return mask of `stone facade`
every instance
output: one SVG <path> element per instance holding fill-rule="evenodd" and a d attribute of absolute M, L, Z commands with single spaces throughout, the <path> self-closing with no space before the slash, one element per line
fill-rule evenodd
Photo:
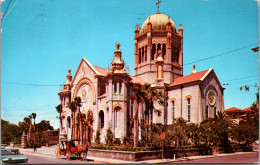
<path fill-rule="evenodd" d="M 189 122 L 197 123 L 209 117 L 213 117 L 217 111 L 223 111 L 224 107 L 223 94 L 223 89 L 213 69 L 197 72 L 195 66 L 195 64 L 191 74 L 183 76 L 183 29 L 181 23 L 177 32 L 175 22 L 167 15 L 158 12 L 146 19 L 140 29 L 136 25 L 135 32 L 135 49 L 134 53 L 135 63 L 135 76 L 129 75 L 128 70 L 122 57 L 122 53 L 120 49 L 120 44 L 116 42 L 116 48 L 113 59 L 110 66 L 106 69 L 92 65 L 86 58 L 82 58 L 78 68 L 73 78 L 69 70 L 67 77 L 67 82 L 61 86 L 59 94 L 61 103 L 63 107 L 62 117 L 61 134 L 67 134 L 67 139 L 82 139 L 86 138 L 84 126 L 79 120 L 79 112 L 86 115 L 90 110 L 93 114 L 93 132 L 89 140 L 93 141 L 97 130 L 99 129 L 101 134 L 101 141 L 104 142 L 107 128 L 110 127 L 116 138 L 122 139 L 130 136 L 133 131 L 133 126 L 130 124 L 134 114 L 134 108 L 137 103 L 134 92 L 129 84 L 134 83 L 144 84 L 148 83 L 156 89 L 168 93 L 168 100 L 166 100 L 164 106 L 160 105 L 155 101 L 154 103 L 155 109 L 160 110 L 153 112 L 153 123 L 171 124 L 175 118 L 182 117 Z M 76 96 L 81 98 L 81 107 L 75 113 L 70 110 L 69 106 Z M 139 104 L 139 112 L 138 116 L 139 120 L 144 119 L 145 103 Z M 77 137 L 74 132 L 84 132 Z M 73 123 L 72 117 L 76 118 L 75 123 Z M 139 133 L 141 128 L 139 126 Z"/>

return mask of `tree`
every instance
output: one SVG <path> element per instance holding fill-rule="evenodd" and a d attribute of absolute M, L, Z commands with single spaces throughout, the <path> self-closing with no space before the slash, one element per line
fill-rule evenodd
<path fill-rule="evenodd" d="M 111 130 L 110 125 L 106 131 L 106 134 L 105 141 L 108 146 L 112 146 L 114 144 L 115 138 L 114 140 L 114 135 Z"/>
<path fill-rule="evenodd" d="M 31 132 L 31 116 L 27 117 L 24 118 L 24 124 L 25 122 L 28 126 L 27 137 L 27 144 L 29 144 Z"/>
<path fill-rule="evenodd" d="M 101 133 L 100 135 L 100 129 L 98 128 L 96 132 L 95 141 L 96 144 L 100 144 L 100 137 Z"/>
<path fill-rule="evenodd" d="M 7 144 L 11 142 L 17 143 L 21 143 L 21 137 L 23 132 L 22 128 L 14 124 L 10 123 L 7 121 L 1 119 L 1 144 Z"/>
<path fill-rule="evenodd" d="M 59 105 L 55 107 L 58 113 L 59 113 L 60 127 L 60 132 L 62 132 L 63 125 L 62 124 L 62 120 L 61 115 L 63 106 L 62 108 L 62 104 L 59 104 Z"/>
<path fill-rule="evenodd" d="M 230 144 L 229 139 L 228 139 L 231 133 L 231 129 L 230 129 L 232 125 L 232 121 L 228 120 L 225 113 L 223 112 L 218 111 L 217 116 L 216 114 L 214 118 L 209 118 L 201 122 L 200 125 L 201 129 L 200 130 L 204 132 L 201 132 L 201 136 L 204 141 L 206 141 L 206 143 L 212 143 L 215 145 L 222 146 L 229 146 Z M 205 144 L 207 145 L 209 144 Z"/>
<path fill-rule="evenodd" d="M 190 140 L 192 144 L 193 145 L 197 146 L 199 143 L 199 139 L 200 141 L 199 136 L 199 125 L 194 123 L 189 123 L 188 125 L 187 123 L 187 128 L 186 130 L 187 136 Z"/>
<path fill-rule="evenodd" d="M 49 130 L 53 130 L 53 126 L 51 126 L 50 121 L 44 120 L 42 120 L 42 121 L 38 123 L 35 125 L 37 132 L 37 136 L 39 139 L 39 143 L 41 144 L 45 144 L 47 141 L 48 140 L 47 137 L 44 136 L 43 132 Z"/>
<path fill-rule="evenodd" d="M 150 141 L 151 135 L 151 131 L 148 132 L 150 133 L 147 133 L 148 129 L 151 130 L 151 128 L 153 120 L 153 111 L 155 110 L 154 106 L 154 102 L 157 101 L 160 105 L 164 105 L 165 101 L 167 98 L 165 94 L 153 87 L 151 87 L 151 85 L 146 83 L 146 84 L 143 85 L 144 90 L 143 88 L 144 93 L 143 98 L 145 103 L 146 109 L 145 108 L 146 124 L 145 122 L 146 128 L 146 134 L 148 135 L 148 139 L 145 139 Z M 149 119 L 149 115 L 150 113 L 150 117 Z"/>
<path fill-rule="evenodd" d="M 34 120 L 34 146 L 35 144 L 36 134 L 35 121 L 36 117 L 36 113 L 32 113 L 31 115 Z"/>
<path fill-rule="evenodd" d="M 187 124 L 186 125 L 187 121 L 186 120 L 180 117 L 181 118 L 177 118 L 175 122 L 173 123 L 174 133 L 176 136 L 175 141 L 176 147 L 179 147 L 180 145 L 183 146 L 187 140 L 186 130 Z"/>
<path fill-rule="evenodd" d="M 72 132 L 71 137 L 72 135 L 71 139 L 74 139 L 75 137 L 75 112 L 77 108 L 76 106 L 76 102 L 74 101 L 72 101 L 69 105 L 70 110 L 71 108 L 72 114 L 72 118 L 71 116 L 72 122 Z"/>
<path fill-rule="evenodd" d="M 144 86 L 140 84 L 130 83 L 130 87 L 132 87 L 132 89 L 135 94 L 136 100 L 134 116 L 133 119 L 134 117 L 134 147 L 137 147 L 138 143 L 138 110 L 140 103 L 144 101 L 145 94 L 144 87 Z"/>
<path fill-rule="evenodd" d="M 75 97 L 74 100 L 76 102 L 77 114 L 77 122 L 78 120 L 77 125 L 77 132 L 76 132 L 78 140 L 79 139 L 83 137 L 81 136 L 82 134 L 83 136 L 82 129 L 82 122 L 81 118 L 82 120 L 80 108 L 81 106 L 81 98 L 79 97 Z M 80 132 L 81 134 L 80 136 Z"/>
<path fill-rule="evenodd" d="M 240 145 L 240 142 L 245 141 L 248 147 L 253 142 L 258 139 L 259 139 L 259 93 L 257 92 L 256 96 L 256 100 L 249 109 L 250 110 L 246 111 L 244 115 L 242 115 L 242 120 L 240 120 L 238 124 L 234 124 L 234 125 L 232 128 L 232 138 L 235 139 Z"/>

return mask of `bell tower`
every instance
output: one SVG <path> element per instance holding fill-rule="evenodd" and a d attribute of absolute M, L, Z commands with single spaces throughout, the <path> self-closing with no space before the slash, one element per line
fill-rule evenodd
<path fill-rule="evenodd" d="M 135 75 L 141 78 L 145 81 L 151 84 L 158 84 L 158 81 L 155 79 L 158 79 L 158 64 L 157 60 L 159 56 L 159 50 L 161 54 L 160 63 L 160 67 L 162 71 L 162 78 L 161 82 L 164 82 L 165 84 L 169 84 L 178 77 L 183 75 L 183 29 L 181 23 L 177 33 L 176 26 L 173 20 L 168 16 L 159 12 L 158 9 L 157 13 L 150 16 L 144 21 L 140 29 L 136 24 L 135 31 L 135 49 L 134 53 L 135 61 L 135 65 L 134 69 L 135 71 Z"/>

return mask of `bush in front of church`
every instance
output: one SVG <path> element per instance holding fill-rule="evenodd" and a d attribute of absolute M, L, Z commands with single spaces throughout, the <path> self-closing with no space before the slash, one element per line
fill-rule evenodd
<path fill-rule="evenodd" d="M 108 127 L 107 131 L 106 129 L 106 134 L 105 141 L 106 145 L 111 146 L 115 145 L 114 144 L 114 140 L 115 140 L 114 138 L 114 134 L 112 132 L 110 127 Z"/>

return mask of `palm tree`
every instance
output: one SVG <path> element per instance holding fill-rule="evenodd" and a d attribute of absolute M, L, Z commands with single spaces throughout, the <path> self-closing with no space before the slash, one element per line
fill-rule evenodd
<path fill-rule="evenodd" d="M 145 85 L 144 83 L 144 93 L 145 91 L 144 98 L 146 106 L 146 120 L 148 125 L 147 126 L 147 130 L 148 132 L 148 127 L 151 131 L 151 128 L 153 120 L 153 110 L 155 109 L 154 106 L 154 101 L 157 101 L 160 105 L 164 105 L 166 99 L 167 99 L 165 94 L 160 91 L 156 90 L 153 86 L 152 88 L 151 85 L 146 83 Z M 151 136 L 149 133 L 149 139 L 150 141 Z M 150 115 L 150 119 L 149 118 L 149 113 Z M 149 123 L 149 119 L 150 121 Z"/>
<path fill-rule="evenodd" d="M 25 117 L 24 120 L 25 125 L 26 124 L 28 128 L 27 135 L 27 144 L 29 144 L 30 137 L 30 133 L 31 121 L 29 117 Z"/>
<path fill-rule="evenodd" d="M 29 143 L 31 139 L 31 134 L 32 120 L 32 115 L 29 115 L 29 120 L 30 118 L 29 125 Z"/>
<path fill-rule="evenodd" d="M 77 137 L 79 140 L 81 136 L 80 135 L 82 132 L 82 128 L 81 117 L 81 113 L 80 109 L 81 105 L 81 98 L 79 97 L 75 97 L 74 100 L 76 102 L 77 114 L 78 114 L 77 117 L 78 124 L 77 125 L 77 130 L 79 130 L 75 133 L 77 133 Z"/>
<path fill-rule="evenodd" d="M 34 120 L 34 144 L 35 146 L 36 133 L 35 123 L 36 113 L 32 113 L 31 115 Z"/>
<path fill-rule="evenodd" d="M 75 112 L 77 108 L 76 106 L 76 102 L 75 101 L 71 101 L 73 102 L 69 103 L 69 108 L 71 109 L 72 113 L 72 118 L 71 116 L 72 122 L 72 132 L 71 136 L 73 136 L 70 138 L 74 139 L 75 137 Z"/>
<path fill-rule="evenodd" d="M 173 125 L 174 125 L 174 133 L 176 137 L 176 140 L 175 145 L 176 143 L 178 148 L 179 146 L 179 142 L 181 142 L 181 145 L 182 147 L 187 139 L 186 132 L 187 121 L 181 117 L 179 118 L 177 118 Z"/>
<path fill-rule="evenodd" d="M 139 108 L 138 108 L 140 103 L 143 102 L 144 102 L 145 98 L 144 100 L 145 94 L 145 89 L 143 85 L 139 84 L 130 83 L 129 85 L 131 86 L 133 91 L 135 94 L 136 100 L 134 116 L 133 119 L 134 117 L 134 147 L 137 147 L 138 141 L 138 114 Z"/>
<path fill-rule="evenodd" d="M 58 113 L 59 113 L 60 125 L 60 134 L 62 131 L 62 121 L 61 117 L 62 109 L 63 108 L 61 103 L 60 105 L 59 103 L 59 105 L 55 107 Z"/>

